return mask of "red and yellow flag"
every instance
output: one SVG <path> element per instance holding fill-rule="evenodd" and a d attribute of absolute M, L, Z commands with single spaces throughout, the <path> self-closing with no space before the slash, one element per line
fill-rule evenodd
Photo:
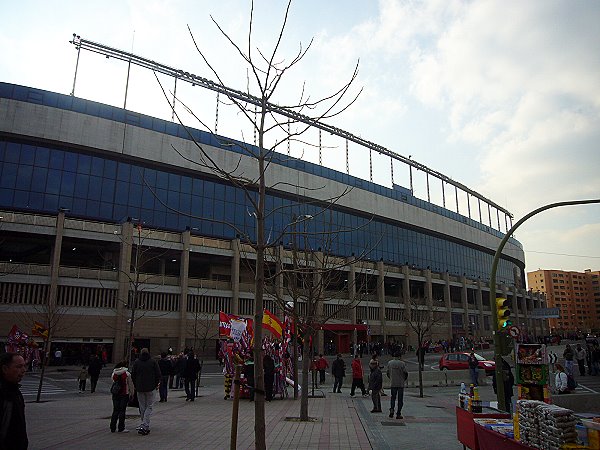
<path fill-rule="evenodd" d="M 263 314 L 263 318 L 262 327 L 270 331 L 276 338 L 280 338 L 282 334 L 283 324 L 274 314 L 269 311 L 265 309 Z"/>
<path fill-rule="evenodd" d="M 39 336 L 45 339 L 48 339 L 48 330 L 44 325 L 39 322 L 35 321 L 32 330 L 32 334 Z"/>

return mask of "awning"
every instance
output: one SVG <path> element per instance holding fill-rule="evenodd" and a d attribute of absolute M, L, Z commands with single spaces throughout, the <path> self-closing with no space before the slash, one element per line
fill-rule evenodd
<path fill-rule="evenodd" d="M 368 331 L 368 326 L 364 324 L 343 324 L 325 323 L 320 326 L 320 330 L 337 331 L 355 331 L 353 330 L 362 331 Z"/>

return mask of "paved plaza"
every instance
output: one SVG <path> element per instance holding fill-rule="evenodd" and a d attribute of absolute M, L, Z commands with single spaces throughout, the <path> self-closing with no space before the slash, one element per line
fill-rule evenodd
<path fill-rule="evenodd" d="M 139 449 L 230 449 L 232 400 L 224 400 L 222 387 L 214 385 L 201 388 L 199 398 L 193 403 L 185 401 L 185 394 L 180 390 L 170 391 L 168 403 L 155 403 L 149 436 L 138 435 L 134 429 L 139 423 L 139 415 L 136 408 L 128 408 L 126 427 L 130 433 L 109 433 L 109 422 L 112 406 L 108 380 L 100 380 L 97 393 L 71 394 L 44 397 L 46 401 L 38 404 L 28 401 L 26 408 L 30 449 L 109 449 L 116 448 Z M 418 389 L 407 389 L 405 395 L 404 420 L 388 419 L 389 397 L 382 397 L 383 413 L 371 414 L 372 404 L 370 398 L 350 397 L 348 383 L 341 394 L 333 394 L 329 385 L 324 391 L 326 397 L 309 399 L 309 414 L 317 420 L 309 424 L 287 419 L 299 416 L 300 401 L 291 399 L 275 400 L 266 404 L 267 449 L 386 449 L 390 448 L 457 449 L 463 448 L 456 439 L 454 407 L 458 388 L 426 388 L 426 398 L 418 398 Z M 254 449 L 254 404 L 246 400 L 240 400 L 237 449 Z M 482 394 L 491 398 L 491 388 L 487 387 Z"/>

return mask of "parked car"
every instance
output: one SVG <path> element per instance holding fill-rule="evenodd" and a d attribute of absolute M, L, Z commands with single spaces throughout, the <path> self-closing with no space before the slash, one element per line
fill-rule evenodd
<path fill-rule="evenodd" d="M 468 362 L 469 352 L 454 352 L 445 354 L 440 358 L 439 365 L 439 370 L 468 370 L 469 368 Z M 478 368 L 485 371 L 486 375 L 491 376 L 495 370 L 495 362 L 487 359 L 476 353 L 474 354 L 478 362 Z"/>

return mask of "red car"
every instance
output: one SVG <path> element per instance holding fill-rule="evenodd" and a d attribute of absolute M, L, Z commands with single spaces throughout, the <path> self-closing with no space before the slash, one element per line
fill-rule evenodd
<path fill-rule="evenodd" d="M 470 352 L 455 352 L 445 354 L 440 358 L 439 365 L 440 370 L 469 370 L 468 359 Z M 476 353 L 474 354 L 478 362 L 478 368 L 486 371 L 486 375 L 491 376 L 495 369 L 495 362 L 487 359 Z"/>

